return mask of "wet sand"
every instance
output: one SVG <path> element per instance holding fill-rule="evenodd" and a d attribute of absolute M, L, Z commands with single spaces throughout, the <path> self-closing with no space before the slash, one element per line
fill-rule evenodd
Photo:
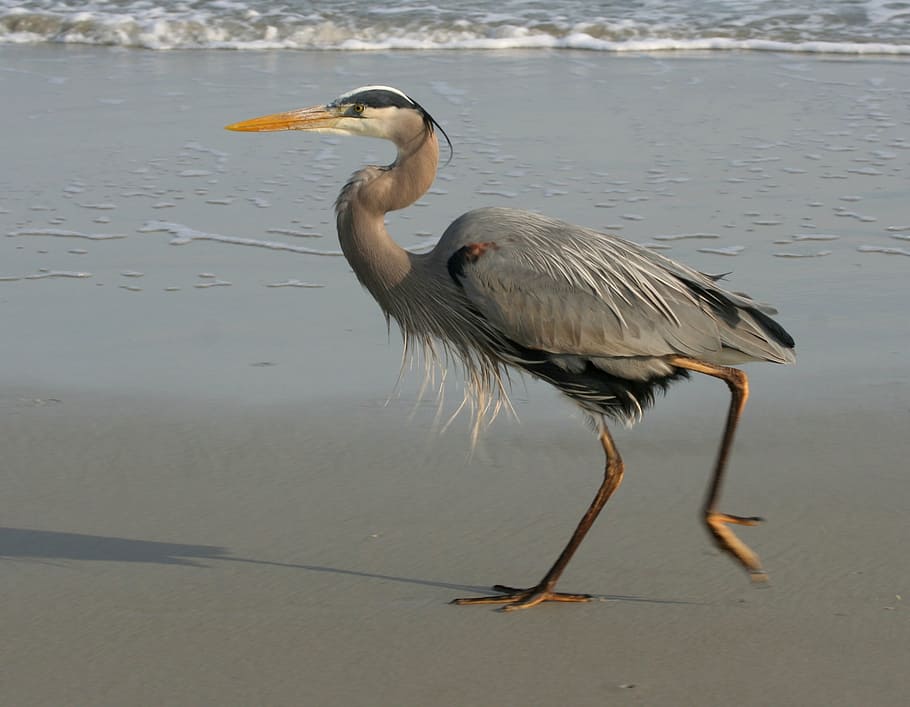
<path fill-rule="evenodd" d="M 1 702 L 18 705 L 99 704 L 338 705 L 703 704 L 898 705 L 908 692 L 907 534 L 910 403 L 907 161 L 910 139 L 906 62 L 764 54 L 621 56 L 581 52 L 383 54 L 131 52 L 103 49 L 2 47 L 0 89 L 17 100 L 0 114 L 5 169 L 0 173 L 1 443 L 5 482 L 0 507 L 0 569 L 4 582 Z M 384 143 L 298 135 L 235 135 L 220 130 L 228 122 L 329 99 L 349 87 L 376 82 L 396 84 L 431 110 L 455 142 L 455 156 L 420 205 L 389 217 L 389 227 L 408 247 L 427 245 L 460 212 L 485 203 L 530 208 L 668 248 L 667 254 L 709 272 L 729 272 L 728 285 L 774 303 L 799 346 L 796 367 L 749 366 L 753 392 L 736 447 L 722 508 L 769 521 L 742 534 L 766 562 L 772 584 L 760 590 L 709 545 L 697 512 L 723 424 L 726 390 L 711 379 L 679 385 L 635 429 L 615 431 L 628 466 L 626 480 L 564 576 L 562 589 L 593 592 L 596 602 L 509 614 L 446 604 L 496 582 L 531 583 L 547 569 L 600 481 L 600 449 L 571 408 L 538 384 L 517 387 L 514 398 L 521 421 L 498 419 L 470 456 L 466 418 L 441 435 L 435 399 L 417 403 L 418 372 L 394 392 L 401 345 L 337 253 L 331 204 L 342 181 L 363 162 L 391 159 Z M 455 384 L 447 390 L 442 419 L 460 397 Z"/>

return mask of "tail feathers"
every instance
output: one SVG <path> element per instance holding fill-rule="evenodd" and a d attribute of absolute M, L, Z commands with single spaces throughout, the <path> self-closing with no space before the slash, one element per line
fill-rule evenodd
<path fill-rule="evenodd" d="M 794 347 L 795 343 L 791 335 L 769 315 L 777 311 L 766 305 L 756 302 L 745 294 L 727 291 L 690 280 L 682 279 L 690 291 L 709 307 L 715 315 L 726 327 L 722 327 L 721 338 L 725 347 L 740 351 L 749 359 L 788 363 L 795 361 Z"/>
<path fill-rule="evenodd" d="M 795 348 L 795 342 L 791 335 L 777 322 L 760 309 L 752 307 L 749 311 L 753 318 L 762 328 L 767 333 L 779 344 L 784 348 L 791 349 Z"/>

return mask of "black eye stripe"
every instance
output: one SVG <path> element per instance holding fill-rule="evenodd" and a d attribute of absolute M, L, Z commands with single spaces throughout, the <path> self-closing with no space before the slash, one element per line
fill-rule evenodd
<path fill-rule="evenodd" d="M 403 108 L 415 108 L 416 104 L 407 98 L 399 94 L 381 89 L 371 89 L 343 97 L 344 103 L 349 104 L 361 104 L 364 106 L 374 108 L 394 107 Z"/>
<path fill-rule="evenodd" d="M 391 107 L 412 109 L 418 111 L 423 117 L 424 123 L 428 132 L 432 132 L 435 127 L 444 136 L 450 151 L 449 161 L 451 161 L 453 153 L 451 140 L 442 128 L 422 106 L 399 91 L 380 86 L 369 86 L 360 90 L 356 89 L 335 99 L 328 107 L 335 108 L 347 106 L 345 114 L 360 117 L 364 108 L 384 108 Z M 359 106 L 362 110 L 356 110 Z"/>

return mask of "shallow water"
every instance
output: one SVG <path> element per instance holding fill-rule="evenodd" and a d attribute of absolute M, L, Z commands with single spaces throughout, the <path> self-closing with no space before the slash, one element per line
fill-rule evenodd
<path fill-rule="evenodd" d="M 0 89 L 17 99 L 0 117 L 6 168 L 0 177 L 0 289 L 9 333 L 2 342 L 6 378 L 88 387 L 281 400 L 352 390 L 381 397 L 393 390 L 400 346 L 339 256 L 331 205 L 346 176 L 365 161 L 390 161 L 390 146 L 373 141 L 295 134 L 238 135 L 222 130 L 224 124 L 262 113 L 326 101 L 349 87 L 376 81 L 394 82 L 419 99 L 443 124 L 456 148 L 429 193 L 412 208 L 389 215 L 389 228 L 406 247 L 426 249 L 457 214 L 480 205 L 525 207 L 649 244 L 708 273 L 728 272 L 726 285 L 774 304 L 798 342 L 798 368 L 755 367 L 754 375 L 788 395 L 797 376 L 803 385 L 834 375 L 863 383 L 872 363 L 906 386 L 906 365 L 896 358 L 909 339 L 904 306 L 908 276 L 905 250 L 909 86 L 904 61 L 835 60 L 749 53 L 719 61 L 703 55 L 608 56 L 581 52 L 427 53 L 419 63 L 409 54 L 306 53 L 141 53 L 99 48 L 1 47 Z M 252 363 L 274 361 L 267 373 Z"/>

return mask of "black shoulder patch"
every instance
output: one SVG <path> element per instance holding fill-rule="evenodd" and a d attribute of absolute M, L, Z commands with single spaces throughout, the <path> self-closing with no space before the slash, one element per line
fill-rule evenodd
<path fill-rule="evenodd" d="M 498 244 L 493 241 L 483 242 L 469 243 L 458 250 L 450 257 L 447 263 L 447 267 L 450 275 L 460 287 L 461 284 L 458 278 L 464 276 L 464 266 L 469 263 L 474 263 L 489 250 L 499 250 Z"/>
<path fill-rule="evenodd" d="M 450 275 L 456 284 L 460 287 L 462 286 L 459 278 L 464 277 L 464 267 L 468 261 L 469 263 L 467 245 L 456 251 L 447 261 L 447 268 Z"/>

